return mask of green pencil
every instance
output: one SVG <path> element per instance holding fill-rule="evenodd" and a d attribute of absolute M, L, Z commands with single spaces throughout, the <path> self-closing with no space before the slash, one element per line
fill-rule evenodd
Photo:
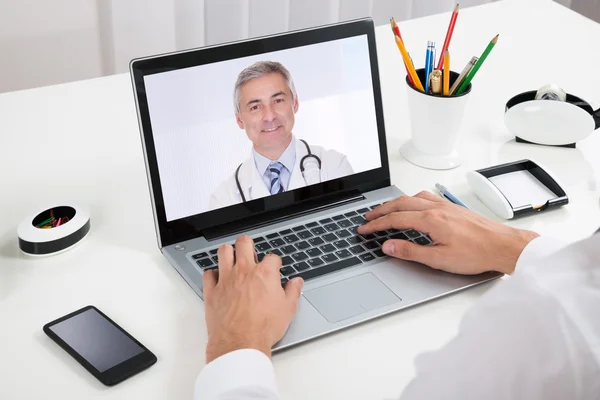
<path fill-rule="evenodd" d="M 461 94 L 467 87 L 483 63 L 497 42 L 499 35 L 496 35 L 490 42 L 476 63 L 463 81 L 461 85 L 456 92 L 455 95 Z"/>

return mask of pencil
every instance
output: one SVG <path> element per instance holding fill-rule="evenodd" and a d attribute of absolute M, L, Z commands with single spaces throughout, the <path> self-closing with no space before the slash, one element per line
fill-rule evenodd
<path fill-rule="evenodd" d="M 444 65 L 443 68 L 443 95 L 448 97 L 449 93 L 450 70 L 450 57 L 449 50 L 446 49 L 443 56 Z"/>
<path fill-rule="evenodd" d="M 398 26 L 393 17 L 390 20 L 390 22 L 392 30 L 395 34 L 397 36 L 401 39 L 399 40 L 403 40 Z"/>
<path fill-rule="evenodd" d="M 395 39 L 397 46 L 401 53 L 405 65 L 408 70 L 408 74 L 412 79 L 416 88 L 421 91 L 425 91 L 418 76 L 413 66 L 409 56 L 403 43 L 398 36 L 395 36 Z"/>
<path fill-rule="evenodd" d="M 443 58 L 446 50 L 448 50 L 451 39 L 456 22 L 458 14 L 459 8 L 459 4 L 457 4 L 454 9 L 451 17 L 447 32 L 443 46 L 441 50 L 440 57 L 438 64 L 437 69 L 441 70 L 444 62 Z"/>
<path fill-rule="evenodd" d="M 450 89 L 450 95 L 452 95 L 456 94 L 456 92 L 459 86 L 465 78 L 475 63 L 476 63 L 478 59 L 479 58 L 474 56 L 471 59 L 459 75 L 459 76 L 453 84 L 451 88 Z"/>
<path fill-rule="evenodd" d="M 394 19 L 390 17 L 390 24 L 393 32 L 395 36 L 397 36 L 402 42 L 402 39 L 399 28 Z M 410 84 L 414 86 L 414 82 L 412 76 L 408 73 L 409 71 L 408 67 L 405 62 L 405 67 L 408 74 L 408 76 Z"/>
<path fill-rule="evenodd" d="M 470 83 L 477 72 L 497 42 L 499 35 L 496 35 L 490 42 L 476 63 L 470 71 L 459 87 L 456 93 L 458 95 L 462 93 Z"/>
<path fill-rule="evenodd" d="M 406 67 L 407 74 L 409 81 L 412 86 L 416 86 L 415 85 L 412 75 L 409 73 L 409 69 L 407 65 L 405 63 L 405 69 Z M 414 69 L 414 64 L 413 66 L 412 61 L 411 59 L 411 66 L 412 64 Z"/>

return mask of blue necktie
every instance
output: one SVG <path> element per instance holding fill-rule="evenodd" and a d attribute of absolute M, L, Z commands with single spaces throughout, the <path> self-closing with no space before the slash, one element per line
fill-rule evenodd
<path fill-rule="evenodd" d="M 280 162 L 274 161 L 270 163 L 268 168 L 266 172 L 269 177 L 270 181 L 270 193 L 275 194 L 283 192 L 284 190 L 283 186 L 282 186 L 280 177 L 281 171 L 284 166 Z"/>

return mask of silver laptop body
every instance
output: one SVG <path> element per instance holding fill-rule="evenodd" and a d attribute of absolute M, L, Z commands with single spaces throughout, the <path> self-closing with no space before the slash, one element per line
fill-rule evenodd
<path fill-rule="evenodd" d="M 204 270 L 217 267 L 216 250 L 223 243 L 233 244 L 240 234 L 253 237 L 259 258 L 273 251 L 285 260 L 281 273 L 282 283 L 296 276 L 303 276 L 305 283 L 297 314 L 284 338 L 274 346 L 275 351 L 384 315 L 483 283 L 502 275 L 492 272 L 471 276 L 461 276 L 434 270 L 422 265 L 389 258 L 383 255 L 380 245 L 388 238 L 410 240 L 421 245 L 432 245 L 427 235 L 414 231 L 387 231 L 365 236 L 356 234 L 356 227 L 364 222 L 364 212 L 404 194 L 390 182 L 373 22 L 369 18 L 220 45 L 136 59 L 130 65 L 159 248 L 162 253 L 196 293 L 203 299 L 201 276 Z M 299 99 L 309 92 L 306 109 L 313 110 L 313 119 L 318 120 L 324 104 L 347 104 L 330 118 L 360 118 L 363 109 L 371 110 L 359 123 L 370 127 L 351 134 L 366 136 L 377 145 L 373 154 L 348 153 L 347 158 L 353 166 L 353 174 L 324 181 L 281 193 L 209 209 L 208 192 L 202 192 L 204 187 L 214 187 L 219 169 L 211 170 L 201 164 L 222 146 L 231 146 L 231 139 L 220 142 L 218 129 L 205 127 L 223 126 L 223 138 L 237 128 L 219 116 L 233 115 L 230 101 L 215 99 L 201 107 L 187 107 L 191 103 L 204 104 L 213 93 L 207 89 L 222 82 L 231 82 L 222 89 L 230 96 L 233 91 L 233 80 L 218 74 L 255 61 L 258 58 L 287 60 L 302 79 L 295 81 Z M 315 66 L 306 65 L 310 72 L 303 72 L 311 51 L 328 61 L 321 78 Z M 228 166 L 222 182 L 230 178 L 237 163 L 234 150 L 222 162 Z M 338 143 L 348 149 L 363 136 L 353 136 Z M 359 113 L 343 114 L 356 102 L 363 104 Z M 331 83 L 332 94 L 327 93 L 328 81 L 338 80 L 338 75 L 343 76 L 338 83 Z M 241 134 L 238 148 L 245 148 L 245 136 Z M 182 119 L 190 119 L 189 124 L 179 128 Z M 205 143 L 210 143 L 217 150 L 206 150 Z M 201 154 L 197 159 L 190 160 L 191 154 Z M 320 78 L 319 84 L 308 82 Z M 349 132 L 356 127 L 349 123 Z"/>

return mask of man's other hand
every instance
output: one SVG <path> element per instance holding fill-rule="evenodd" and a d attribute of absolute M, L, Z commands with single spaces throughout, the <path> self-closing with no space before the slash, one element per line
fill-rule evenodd
<path fill-rule="evenodd" d="M 428 234 L 434 242 L 434 246 L 421 246 L 405 240 L 387 240 L 383 246 L 384 253 L 402 259 L 418 262 L 448 272 L 469 275 L 493 270 L 508 274 L 513 272 L 518 258 L 526 245 L 539 235 L 533 232 L 510 227 L 483 217 L 465 208 L 449 202 L 429 192 L 424 191 L 413 197 L 403 196 L 380 206 L 366 214 L 367 223 L 358 229 L 358 233 L 365 234 L 390 229 L 413 229 Z"/>

